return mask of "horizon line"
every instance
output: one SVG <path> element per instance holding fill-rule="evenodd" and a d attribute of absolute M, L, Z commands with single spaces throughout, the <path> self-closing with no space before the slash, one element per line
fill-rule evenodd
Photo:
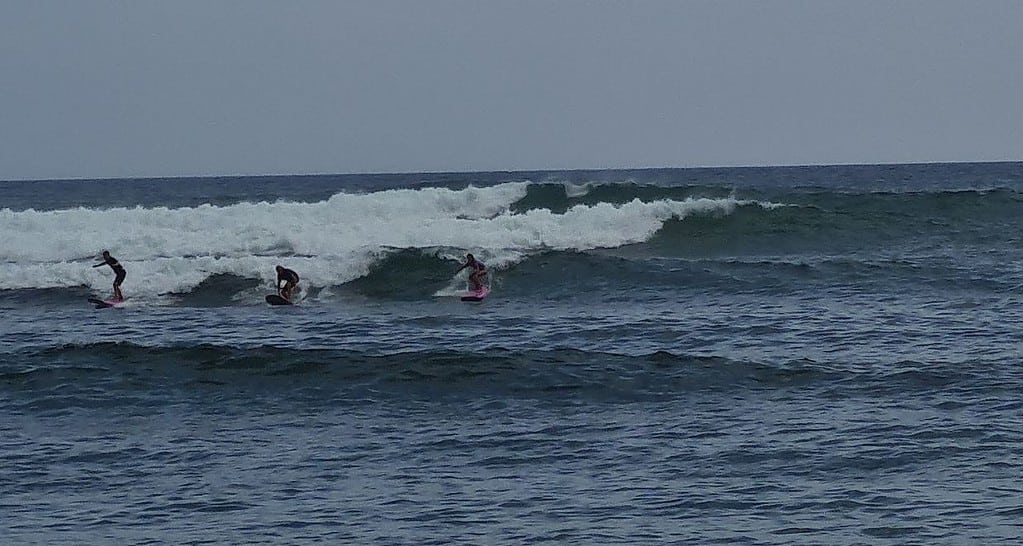
<path fill-rule="evenodd" d="M 16 182 L 112 181 L 119 180 L 168 180 L 214 178 L 251 178 L 296 177 L 357 176 L 404 176 L 417 174 L 432 175 L 461 174 L 525 173 L 560 172 L 631 171 L 673 170 L 744 169 L 832 167 L 907 166 L 943 165 L 1002 164 L 1023 163 L 1023 159 L 1017 160 L 934 161 L 885 162 L 873 163 L 828 163 L 756 164 L 685 166 L 604 167 L 519 169 L 463 170 L 430 170 L 343 172 L 275 173 L 245 174 L 241 173 L 223 174 L 155 175 L 82 177 L 22 178 L 0 179 L 0 183 Z"/>

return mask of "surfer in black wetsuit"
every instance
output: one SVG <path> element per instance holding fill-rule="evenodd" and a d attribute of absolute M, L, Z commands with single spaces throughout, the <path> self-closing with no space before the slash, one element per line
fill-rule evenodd
<path fill-rule="evenodd" d="M 276 265 L 277 279 L 277 285 L 280 296 L 289 301 L 291 301 L 291 297 L 292 293 L 296 288 L 299 281 L 299 276 L 295 271 L 285 268 L 280 265 Z M 280 286 L 282 281 L 284 282 L 284 287 Z"/>
<path fill-rule="evenodd" d="M 485 265 L 474 258 L 473 254 L 469 253 L 466 256 L 466 263 L 461 266 L 456 272 L 456 274 L 467 268 L 471 268 L 472 272 L 469 276 L 469 279 L 473 286 L 473 292 L 482 289 L 483 281 L 487 274 Z"/>
<path fill-rule="evenodd" d="M 94 265 L 93 268 L 100 267 L 104 265 L 109 265 L 115 274 L 115 278 L 113 284 L 113 288 L 114 294 L 113 301 L 119 302 L 124 300 L 120 287 L 126 275 L 126 271 L 117 260 L 110 255 L 109 251 L 104 250 L 102 254 L 102 262 Z"/>

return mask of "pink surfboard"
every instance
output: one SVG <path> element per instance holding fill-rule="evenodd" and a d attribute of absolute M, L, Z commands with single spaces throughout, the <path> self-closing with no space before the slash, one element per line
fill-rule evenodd
<path fill-rule="evenodd" d="M 481 289 L 469 292 L 462 296 L 461 297 L 461 301 L 468 302 L 478 302 L 482 301 L 489 294 L 490 290 L 485 285 Z"/>
<path fill-rule="evenodd" d="M 88 298 L 89 302 L 94 304 L 96 309 L 103 309 L 107 308 L 120 307 L 124 302 L 124 300 L 117 301 L 113 300 L 102 300 L 95 298 Z"/>

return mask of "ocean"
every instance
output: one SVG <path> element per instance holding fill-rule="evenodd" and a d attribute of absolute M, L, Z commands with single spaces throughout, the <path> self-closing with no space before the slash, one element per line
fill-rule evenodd
<path fill-rule="evenodd" d="M 903 545 L 1020 544 L 1023 523 L 1023 163 L 897 165 L 193 178 L 0 182 L 0 542 L 7 544 L 880 544 Z M 467 273 L 454 274 L 468 251 L 487 265 L 492 294 L 480 303 L 462 303 Z M 94 309 L 87 297 L 111 297 L 111 268 L 92 268 L 106 249 L 127 268 L 122 308 Z M 296 306 L 270 307 L 277 264 L 302 276 Z"/>

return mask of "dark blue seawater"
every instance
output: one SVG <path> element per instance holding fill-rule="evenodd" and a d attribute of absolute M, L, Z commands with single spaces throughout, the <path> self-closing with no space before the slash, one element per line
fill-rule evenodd
<path fill-rule="evenodd" d="M 1023 163 L 978 164 L 0 182 L 0 542 L 7 544 L 538 544 L 1019 544 L 1023 524 Z M 467 251 L 488 264 L 492 293 L 483 303 L 462 303 L 466 273 L 453 274 Z M 111 295 L 110 268 L 92 268 L 106 248 L 127 268 L 124 307 L 97 311 L 85 300 Z M 294 269 L 303 277 L 297 306 L 269 307 L 277 263 Z"/>

